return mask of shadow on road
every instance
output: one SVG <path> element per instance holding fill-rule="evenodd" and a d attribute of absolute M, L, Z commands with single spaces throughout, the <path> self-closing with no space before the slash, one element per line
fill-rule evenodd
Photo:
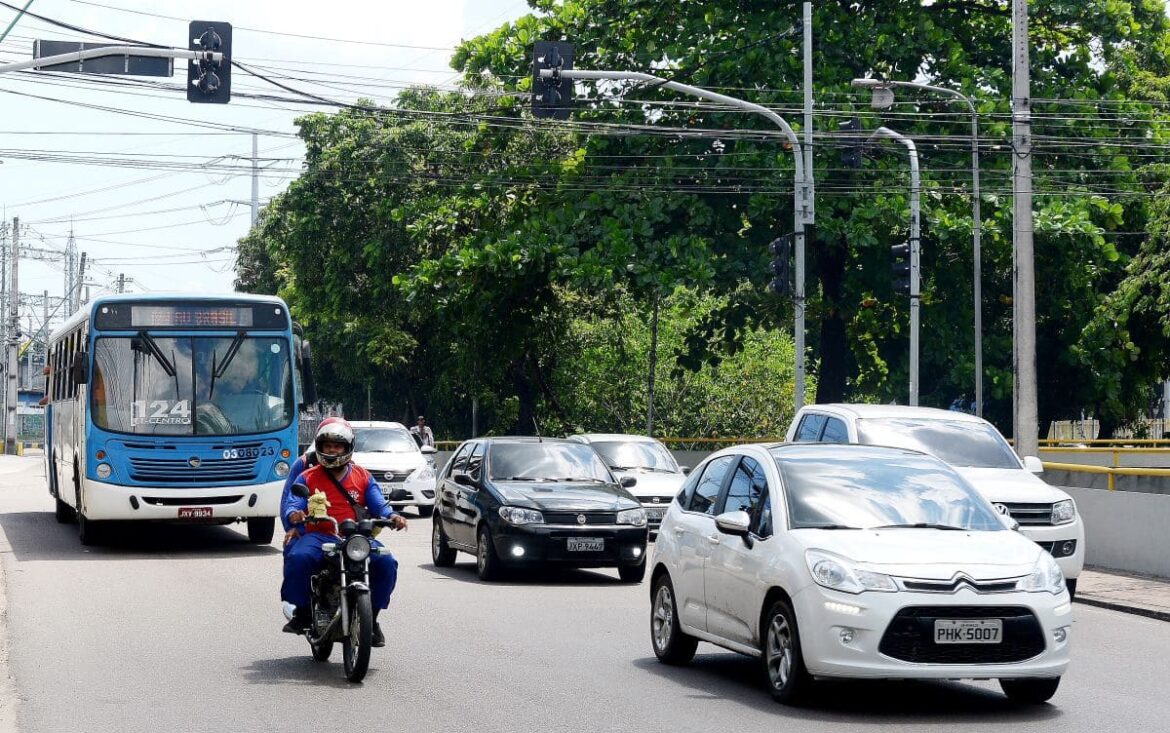
<path fill-rule="evenodd" d="M 438 567 L 429 562 L 417 564 L 417 567 L 445 578 L 476 584 L 494 586 L 542 586 L 608 587 L 625 585 L 619 579 L 594 570 L 571 568 L 548 568 L 510 569 L 505 572 L 500 580 L 485 582 L 478 578 L 474 558 L 469 562 L 458 562 L 455 566 L 447 568 Z"/>
<path fill-rule="evenodd" d="M 245 535 L 226 526 L 162 524 L 142 522 L 117 522 L 107 527 L 107 538 L 102 545 L 90 547 L 81 546 L 75 524 L 58 524 L 52 512 L 19 512 L 0 514 L 0 523 L 16 561 L 28 561 L 128 559 L 198 559 L 216 556 L 233 557 L 249 557 L 281 554 L 275 546 L 250 544 Z"/>
<path fill-rule="evenodd" d="M 335 647 L 332 660 L 325 662 L 315 662 L 309 654 L 309 649 L 306 642 L 304 655 L 272 659 L 259 659 L 241 668 L 245 683 L 261 685 L 277 685 L 298 684 L 361 691 L 363 685 L 348 682 L 345 678 L 341 658 L 340 644 Z M 371 666 L 364 682 L 370 682 L 376 679 L 379 670 Z"/>
<path fill-rule="evenodd" d="M 1054 720 L 1062 716 L 1059 704 L 1034 706 L 1014 703 L 997 691 L 952 681 L 825 681 L 816 683 L 807 702 L 799 707 L 781 705 L 773 701 L 768 692 L 757 660 L 730 652 L 697 655 L 688 667 L 662 665 L 654 656 L 633 660 L 633 666 L 693 690 L 687 697 L 732 700 L 758 711 L 769 712 L 796 720 L 885 725 L 903 723 L 952 722 L 991 722 L 1016 723 Z"/>

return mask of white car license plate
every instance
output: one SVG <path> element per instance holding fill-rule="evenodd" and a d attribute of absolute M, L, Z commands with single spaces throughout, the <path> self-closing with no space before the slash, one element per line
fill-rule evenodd
<path fill-rule="evenodd" d="M 984 619 L 956 620 L 936 619 L 934 623 L 934 639 L 936 644 L 997 644 L 1002 642 L 1002 619 Z"/>
<path fill-rule="evenodd" d="M 659 521 L 663 518 L 665 509 L 661 508 L 647 508 L 646 511 L 648 521 Z"/>
<path fill-rule="evenodd" d="M 584 551 L 603 551 L 605 543 L 604 538 L 567 538 L 567 550 L 571 552 Z"/>

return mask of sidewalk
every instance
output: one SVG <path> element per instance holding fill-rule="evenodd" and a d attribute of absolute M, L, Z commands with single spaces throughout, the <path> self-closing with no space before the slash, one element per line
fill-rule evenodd
<path fill-rule="evenodd" d="M 1092 569 L 1086 568 L 1079 577 L 1075 602 L 1144 616 L 1170 622 L 1170 580 L 1098 568 Z"/>

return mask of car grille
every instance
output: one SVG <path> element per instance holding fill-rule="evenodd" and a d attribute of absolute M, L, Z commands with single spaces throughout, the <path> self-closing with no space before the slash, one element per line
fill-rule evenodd
<path fill-rule="evenodd" d="M 1031 611 L 1022 607 L 998 606 L 920 606 L 901 609 L 888 626 L 879 645 L 879 651 L 888 657 L 913 663 L 950 664 L 987 664 L 1020 662 L 1036 657 L 1045 650 L 1045 638 L 1039 622 Z M 934 620 L 939 619 L 987 619 L 1000 618 L 1003 624 L 1003 641 L 998 644 L 934 644 Z"/>
<path fill-rule="evenodd" d="M 380 472 L 375 475 L 378 478 L 390 482 L 404 482 L 413 473 L 413 469 L 408 470 L 398 471 L 390 471 Z"/>
<path fill-rule="evenodd" d="M 201 458 L 197 466 L 191 466 L 188 457 L 178 458 L 162 458 L 136 456 L 129 458 L 130 468 L 130 478 L 134 481 L 143 482 L 200 484 L 207 483 L 244 483 L 254 481 L 257 476 L 258 458 L 237 458 L 233 459 L 213 458 Z M 246 448 L 259 447 L 259 444 L 244 446 L 232 446 L 238 448 Z"/>
<path fill-rule="evenodd" d="M 1008 510 L 1009 515 L 1022 526 L 1047 526 L 1052 524 L 1052 503 L 1016 503 L 998 502 Z"/>
<path fill-rule="evenodd" d="M 642 504 L 647 507 L 652 507 L 661 506 L 664 508 L 672 502 L 674 496 L 646 496 L 644 497 L 637 497 Z"/>
<path fill-rule="evenodd" d="M 616 523 L 616 512 L 560 512 L 543 511 L 542 513 L 546 524 L 563 525 L 612 525 Z M 586 517 L 584 522 L 578 521 L 581 516 Z"/>
<path fill-rule="evenodd" d="M 906 590 L 916 592 L 951 593 L 963 587 L 968 587 L 979 593 L 994 593 L 1016 591 L 1017 579 L 999 579 L 983 581 L 978 581 L 963 577 L 945 581 L 914 579 L 900 579 L 901 584 Z"/>

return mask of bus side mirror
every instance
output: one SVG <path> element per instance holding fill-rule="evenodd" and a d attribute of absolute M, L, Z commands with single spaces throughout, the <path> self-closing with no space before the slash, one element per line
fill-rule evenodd
<path fill-rule="evenodd" d="M 309 342 L 303 341 L 301 344 L 300 355 L 302 383 L 302 401 L 301 408 L 314 404 L 317 400 L 315 385 L 312 366 L 311 347 Z"/>
<path fill-rule="evenodd" d="M 72 381 L 76 384 L 88 384 L 88 374 L 86 353 L 82 351 L 75 352 L 71 370 Z"/>

